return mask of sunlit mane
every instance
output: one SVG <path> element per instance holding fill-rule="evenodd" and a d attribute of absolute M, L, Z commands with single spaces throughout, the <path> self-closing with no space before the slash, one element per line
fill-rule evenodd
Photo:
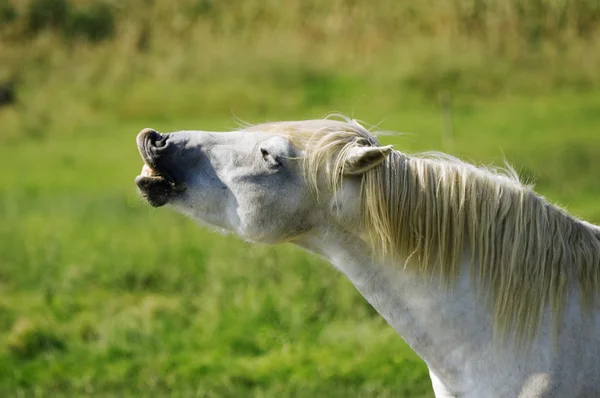
<path fill-rule="evenodd" d="M 493 311 L 496 330 L 503 337 L 512 330 L 519 340 L 530 341 L 541 325 L 545 308 L 549 305 L 555 320 L 559 319 L 568 291 L 578 286 L 583 307 L 589 309 L 600 289 L 600 229 L 572 217 L 534 193 L 529 187 L 521 184 L 513 170 L 502 171 L 479 168 L 442 154 L 412 156 L 394 150 L 385 162 L 362 175 L 361 198 L 363 230 L 378 257 L 395 260 L 426 273 L 439 275 L 446 284 L 457 278 L 465 249 L 471 258 L 471 273 L 475 287 Z M 316 190 L 323 189 L 319 181 L 326 180 L 327 189 L 334 191 L 341 187 L 345 157 L 353 146 L 379 145 L 374 136 L 354 120 L 339 121 L 326 119 L 268 125 L 279 133 L 287 133 L 295 143 L 305 149 L 304 168 L 306 177 Z"/>

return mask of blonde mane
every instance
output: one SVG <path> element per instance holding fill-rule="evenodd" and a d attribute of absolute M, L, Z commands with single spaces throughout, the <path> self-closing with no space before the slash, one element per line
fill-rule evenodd
<path fill-rule="evenodd" d="M 600 229 L 573 217 L 534 193 L 531 188 L 520 183 L 515 172 L 479 168 L 442 154 L 412 156 L 394 150 L 384 163 L 364 173 L 361 182 L 362 226 L 377 256 L 398 261 L 421 272 L 439 276 L 446 286 L 457 278 L 465 249 L 470 253 L 471 274 L 475 289 L 490 307 L 493 314 L 495 330 L 501 337 L 511 333 L 520 341 L 529 342 L 540 328 L 545 309 L 549 307 L 557 327 L 569 291 L 576 286 L 583 309 L 590 309 L 600 291 Z M 320 180 L 324 178 L 328 189 L 335 193 L 342 185 L 344 161 L 351 148 L 358 146 L 377 146 L 376 137 L 354 120 L 339 121 L 326 119 L 262 125 L 260 129 L 271 126 L 279 133 L 288 133 L 294 143 L 305 150 L 304 169 L 307 179 L 318 192 Z"/>

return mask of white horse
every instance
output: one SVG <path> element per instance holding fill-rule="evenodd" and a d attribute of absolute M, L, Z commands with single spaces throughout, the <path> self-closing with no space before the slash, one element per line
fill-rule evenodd
<path fill-rule="evenodd" d="M 144 198 L 153 206 L 168 205 L 191 218 L 234 233 L 247 240 L 270 243 L 290 242 L 325 257 L 351 280 L 355 287 L 420 356 L 427 363 L 436 397 L 600 397 L 600 228 L 570 216 L 518 182 L 515 173 L 481 169 L 444 155 L 411 156 L 379 144 L 375 136 L 353 120 L 325 120 L 262 124 L 227 133 L 185 131 L 163 134 L 147 128 L 137 135 L 137 144 L 145 165 L 135 182 Z"/>

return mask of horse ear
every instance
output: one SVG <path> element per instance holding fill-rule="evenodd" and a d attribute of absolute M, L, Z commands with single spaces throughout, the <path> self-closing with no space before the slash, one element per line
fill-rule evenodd
<path fill-rule="evenodd" d="M 351 148 L 345 160 L 343 172 L 346 175 L 357 175 L 361 174 L 385 161 L 394 148 L 391 144 L 387 146 L 379 147 L 355 147 Z"/>

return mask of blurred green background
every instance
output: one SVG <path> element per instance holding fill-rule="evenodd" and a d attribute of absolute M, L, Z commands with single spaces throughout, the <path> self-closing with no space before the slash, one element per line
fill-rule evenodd
<path fill-rule="evenodd" d="M 327 264 L 290 246 L 270 247 L 245 244 L 234 237 L 217 235 L 166 209 L 153 210 L 138 199 L 133 180 L 142 167 L 135 145 L 135 134 L 145 126 L 167 131 L 182 129 L 228 130 L 236 127 L 236 117 L 249 122 L 323 117 L 333 110 L 403 134 L 382 136 L 381 140 L 405 151 L 442 150 L 477 163 L 501 164 L 505 157 L 539 192 L 578 216 L 600 223 L 600 2 L 596 0 L 382 0 L 369 2 L 353 0 L 181 0 L 0 0 L 0 273 L 0 397 L 126 396 L 219 397 L 432 397 L 426 367 L 341 276 Z"/>

